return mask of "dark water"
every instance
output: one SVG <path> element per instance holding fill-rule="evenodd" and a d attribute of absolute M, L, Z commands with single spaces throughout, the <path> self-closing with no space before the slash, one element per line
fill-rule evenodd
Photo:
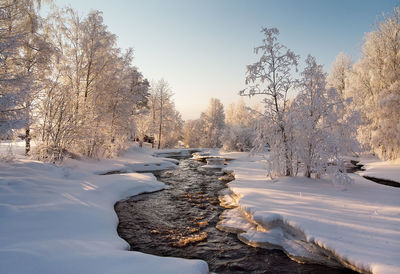
<path fill-rule="evenodd" d="M 379 184 L 400 188 L 400 183 L 391 180 L 379 178 L 368 176 L 361 176 L 364 177 L 364 178 Z M 351 163 L 354 165 L 345 170 L 349 173 L 354 173 L 358 171 L 362 171 L 366 169 L 363 168 L 363 165 L 358 162 L 360 161 L 351 160 Z"/>
<path fill-rule="evenodd" d="M 120 236 L 128 242 L 133 250 L 156 255 L 203 259 L 209 264 L 210 271 L 220 273 L 353 273 L 349 270 L 333 268 L 321 265 L 309 264 L 299 264 L 291 260 L 281 250 L 270 250 L 251 247 L 239 241 L 237 235 L 217 230 L 216 226 L 220 215 L 224 209 L 219 206 L 218 193 L 221 189 L 226 188 L 225 183 L 218 180 L 219 175 L 214 172 L 198 169 L 203 164 L 188 159 L 180 161 L 180 169 L 164 171 L 157 174 L 158 179 L 168 184 L 171 188 L 154 193 L 138 195 L 119 202 L 114 206 L 119 218 L 118 232 Z"/>

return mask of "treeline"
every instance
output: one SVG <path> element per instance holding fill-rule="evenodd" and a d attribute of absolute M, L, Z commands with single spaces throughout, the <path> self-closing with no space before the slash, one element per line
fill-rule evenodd
<path fill-rule="evenodd" d="M 236 104 L 232 103 L 225 111 L 223 105 L 219 99 L 211 98 L 208 107 L 204 113 L 203 111 L 198 119 L 186 121 L 183 131 L 183 141 L 186 147 L 222 148 L 227 151 L 249 151 L 254 147 L 256 126 L 258 119 L 258 113 L 254 110 L 246 106 L 243 100 L 239 100 Z"/>
<path fill-rule="evenodd" d="M 167 82 L 162 80 L 150 84 L 133 64 L 133 50 L 129 49 L 124 51 L 117 46 L 116 36 L 108 30 L 99 11 L 94 11 L 83 17 L 72 9 L 52 7 L 51 12 L 45 19 L 39 16 L 40 1 L 28 0 L 0 0 L 0 134 L 3 138 L 21 131 L 26 144 L 26 153 L 42 159 L 61 160 L 66 154 L 89 157 L 110 157 L 126 149 L 129 140 L 151 140 L 156 148 L 176 147 L 180 143 L 192 147 L 222 147 L 226 150 L 246 151 L 270 149 L 269 168 L 271 175 L 296 175 L 301 168 L 308 177 L 318 177 L 327 172 L 342 182 L 348 181 L 342 156 L 346 154 L 357 154 L 361 148 L 373 151 L 383 159 L 395 159 L 400 157 L 400 8 L 395 8 L 393 13 L 377 25 L 375 29 L 366 35 L 361 58 L 355 63 L 343 53 L 338 55 L 328 75 L 312 56 L 306 57 L 305 66 L 299 77 L 296 73 L 300 57 L 279 42 L 279 31 L 274 28 L 264 28 L 262 44 L 254 49 L 260 60 L 247 67 L 246 88 L 239 93 L 243 96 L 263 95 L 262 108 L 256 110 L 246 107 L 243 101 L 229 106 L 226 110 L 218 99 L 211 99 L 209 106 L 197 119 L 184 123 L 172 100 L 173 93 Z M 36 145 L 31 150 L 31 139 Z"/>

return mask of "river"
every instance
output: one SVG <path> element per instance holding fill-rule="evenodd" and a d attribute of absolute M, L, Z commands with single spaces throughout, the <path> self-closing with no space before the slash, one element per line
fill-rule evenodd
<path fill-rule="evenodd" d="M 201 168 L 202 163 L 187 159 L 180 159 L 179 168 L 155 173 L 158 179 L 168 185 L 167 189 L 157 192 L 138 195 L 120 201 L 114 206 L 119 218 L 118 234 L 129 243 L 132 250 L 162 256 L 169 256 L 201 259 L 207 262 L 211 272 L 220 273 L 355 273 L 345 268 L 336 268 L 315 264 L 300 264 L 291 260 L 280 250 L 272 250 L 252 247 L 240 242 L 235 234 L 221 231 L 215 227 L 224 208 L 219 205 L 219 192 L 226 187 L 225 183 L 218 180 L 219 174 L 214 171 Z"/>

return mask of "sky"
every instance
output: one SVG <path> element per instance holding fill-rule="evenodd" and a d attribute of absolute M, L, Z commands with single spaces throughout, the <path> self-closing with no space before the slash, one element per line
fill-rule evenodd
<path fill-rule="evenodd" d="M 185 120 L 198 118 L 201 112 L 206 110 L 210 97 L 218 98 L 226 106 L 241 99 L 237 92 L 245 87 L 246 66 L 256 61 L 257 56 L 253 52 L 254 47 L 260 45 L 263 37 L 260 31 L 262 27 L 277 27 L 280 32 L 279 41 L 300 56 L 300 70 L 308 53 L 316 57 L 318 63 L 322 64 L 327 72 L 338 53 L 343 52 L 352 56 L 355 60 L 359 57 L 364 35 L 373 29 L 376 22 L 382 20 L 382 14 L 391 12 L 396 5 L 400 6 L 400 0 L 283 0 L 140 0 L 115 0 L 111 1 L 91 0 L 53 0 L 59 7 L 69 6 L 77 10 L 83 16 L 93 10 L 102 10 L 104 21 L 110 31 L 118 36 L 118 46 L 122 48 L 134 48 L 134 63 L 148 80 L 158 80 L 162 78 L 168 82 L 174 94 L 175 105 Z M 256 97 L 245 101 L 252 104 L 261 101 L 263 97 Z"/>

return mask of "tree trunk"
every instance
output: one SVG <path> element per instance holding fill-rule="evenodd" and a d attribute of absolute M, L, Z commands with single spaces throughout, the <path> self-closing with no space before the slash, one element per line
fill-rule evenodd
<path fill-rule="evenodd" d="M 25 130 L 25 155 L 28 156 L 31 148 L 30 140 L 31 141 L 30 131 L 30 127 L 28 125 Z"/>
<path fill-rule="evenodd" d="M 159 130 L 158 143 L 158 149 L 160 149 L 161 141 L 162 123 L 160 118 Z"/>
<path fill-rule="evenodd" d="M 283 142 L 284 146 L 285 165 L 285 176 L 292 176 L 291 160 L 289 154 L 289 150 L 287 138 L 285 131 L 285 129 L 282 125 L 280 128 L 282 133 Z"/>
<path fill-rule="evenodd" d="M 311 176 L 311 169 L 309 165 L 306 165 L 306 167 L 304 175 L 305 177 L 310 178 Z"/>

